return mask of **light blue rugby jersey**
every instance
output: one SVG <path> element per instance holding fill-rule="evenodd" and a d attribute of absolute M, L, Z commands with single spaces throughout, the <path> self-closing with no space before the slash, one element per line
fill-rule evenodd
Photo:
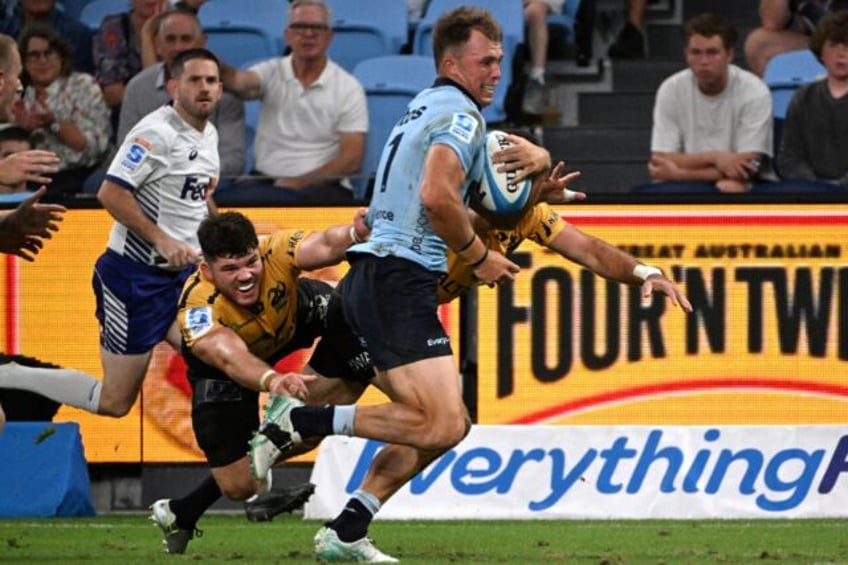
<path fill-rule="evenodd" d="M 378 256 L 395 256 L 409 260 L 433 271 L 447 272 L 446 244 L 434 231 L 423 209 L 419 190 L 424 170 L 425 158 L 431 145 L 442 144 L 450 146 L 458 156 L 466 173 L 465 181 L 461 189 L 463 200 L 467 196 L 470 185 L 481 178 L 484 150 L 485 122 L 476 103 L 455 83 L 440 78 L 432 87 L 418 94 L 408 105 L 406 114 L 396 123 L 383 150 L 376 176 L 369 214 L 372 228 L 368 242 L 351 247 L 351 251 L 368 253 Z"/>

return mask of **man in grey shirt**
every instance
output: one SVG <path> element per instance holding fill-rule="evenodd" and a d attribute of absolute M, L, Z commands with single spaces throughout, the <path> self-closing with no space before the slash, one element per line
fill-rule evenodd
<path fill-rule="evenodd" d="M 160 106 L 170 101 L 171 97 L 166 88 L 170 65 L 177 54 L 190 48 L 205 46 L 205 38 L 200 24 L 195 15 L 189 11 L 175 9 L 164 13 L 158 17 L 153 26 L 153 46 L 160 62 L 146 68 L 130 80 L 125 91 L 121 109 L 117 140 L 121 142 L 129 130 L 143 117 Z M 245 140 L 244 109 L 242 101 L 226 92 L 211 117 L 211 121 L 218 129 L 221 177 L 231 177 L 243 174 L 245 163 Z"/>

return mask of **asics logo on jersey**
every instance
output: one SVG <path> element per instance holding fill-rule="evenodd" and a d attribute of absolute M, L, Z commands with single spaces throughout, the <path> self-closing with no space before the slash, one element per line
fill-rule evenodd
<path fill-rule="evenodd" d="M 188 157 L 189 161 L 191 161 L 195 159 L 198 155 L 198 150 L 195 148 L 193 148 L 190 152 Z"/>
<path fill-rule="evenodd" d="M 407 111 L 403 117 L 398 121 L 397 125 L 400 126 L 405 124 L 411 121 L 419 118 L 427 108 L 426 106 L 422 106 L 417 108 Z"/>
<path fill-rule="evenodd" d="M 211 180 L 207 177 L 202 178 L 194 176 L 187 176 L 183 185 L 180 197 L 182 199 L 188 199 L 196 201 L 206 200 L 207 191 Z"/>

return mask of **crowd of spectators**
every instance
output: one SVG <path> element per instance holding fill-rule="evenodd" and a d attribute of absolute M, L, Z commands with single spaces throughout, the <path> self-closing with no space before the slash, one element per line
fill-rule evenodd
<path fill-rule="evenodd" d="M 743 38 L 744 64 L 735 58 L 734 26 L 717 16 L 698 16 L 684 27 L 686 69 L 667 79 L 656 93 L 648 171 L 654 182 L 637 189 L 684 190 L 746 191 L 758 183 L 792 179 L 846 185 L 841 138 L 847 114 L 845 63 L 848 39 L 838 31 L 848 2 L 840 0 L 759 0 L 760 24 Z M 169 66 L 178 52 L 207 42 L 197 15 L 206 0 L 127 0 L 127 11 L 105 16 L 96 32 L 67 14 L 52 0 L 7 0 L 0 32 L 17 40 L 22 61 L 22 89 L 9 116 L 1 116 L 3 153 L 29 146 L 57 153 L 60 169 L 52 175 L 48 198 L 60 200 L 72 197 L 84 188 L 96 190 L 98 176 L 117 144 L 140 118 L 168 101 Z M 328 50 L 333 38 L 329 8 L 320 0 L 296 0 L 290 4 L 283 35 L 288 54 L 241 69 L 227 67 L 223 74 L 226 93 L 211 120 L 219 131 L 222 180 L 218 192 L 226 203 L 237 204 L 257 200 L 278 201 L 343 202 L 352 199 L 350 177 L 359 173 L 369 128 L 364 91 L 354 77 L 330 59 Z M 761 78 L 769 61 L 780 52 L 811 48 L 827 69 L 826 78 L 797 92 L 778 143 L 773 145 L 771 98 Z M 546 106 L 546 59 L 549 54 L 547 17 L 562 10 L 563 0 L 523 0 L 527 53 L 522 113 L 538 116 Z M 622 4 L 625 21 L 606 52 L 612 60 L 646 57 L 645 10 L 651 0 L 625 0 Z M 246 147 L 244 101 L 258 100 L 260 110 L 253 146 Z M 411 19 L 422 16 L 427 0 L 408 0 Z M 0 187 L 4 198 L 13 198 L 30 187 Z M 827 135 L 826 151 L 812 150 L 810 143 Z M 246 164 L 251 153 L 256 158 L 249 171 Z"/>

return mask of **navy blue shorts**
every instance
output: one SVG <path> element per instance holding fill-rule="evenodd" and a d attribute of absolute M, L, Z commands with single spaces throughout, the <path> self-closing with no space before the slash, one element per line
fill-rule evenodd
<path fill-rule="evenodd" d="M 96 262 L 92 284 L 96 299 L 96 316 L 100 324 L 100 342 L 105 349 L 113 353 L 125 355 L 146 353 L 166 337 L 168 329 L 176 317 L 179 297 L 185 282 L 196 267 L 192 266 L 180 271 L 167 271 L 128 259 L 111 250 L 107 250 Z"/>
<path fill-rule="evenodd" d="M 375 367 L 380 370 L 386 370 L 425 359 L 452 355 L 450 340 L 438 317 L 437 289 L 440 273 L 430 271 L 410 261 L 395 257 L 378 257 L 367 254 L 350 254 L 351 268 L 339 284 L 338 291 L 341 298 L 344 315 L 355 334 L 363 340 Z"/>

